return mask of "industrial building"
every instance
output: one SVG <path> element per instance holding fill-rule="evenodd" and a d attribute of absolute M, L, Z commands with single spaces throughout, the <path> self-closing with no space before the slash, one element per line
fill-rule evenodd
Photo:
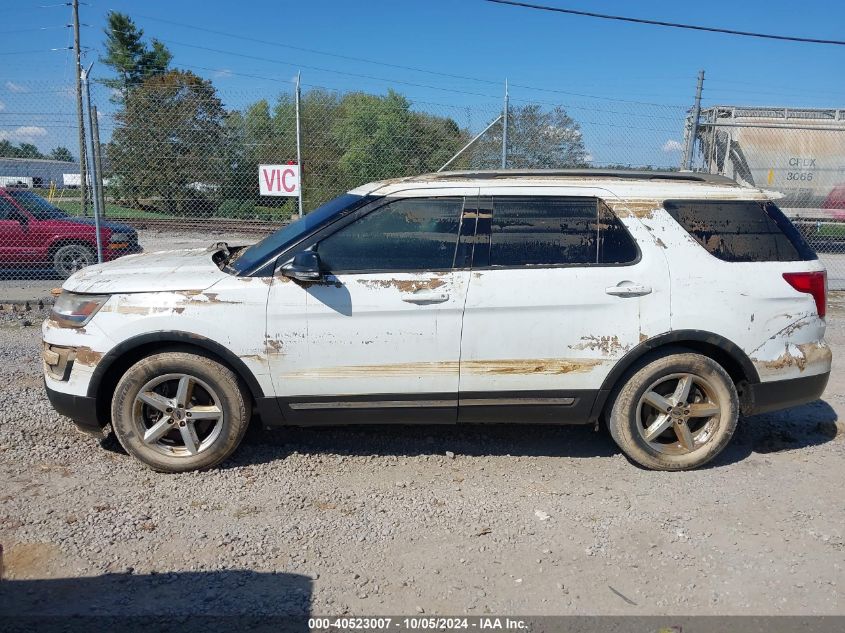
<path fill-rule="evenodd" d="M 48 187 L 52 184 L 58 188 L 79 186 L 80 180 L 80 170 L 78 162 L 71 162 L 47 159 L 14 158 L 0 157 L 0 186 L 9 186 L 14 185 L 32 187 Z"/>

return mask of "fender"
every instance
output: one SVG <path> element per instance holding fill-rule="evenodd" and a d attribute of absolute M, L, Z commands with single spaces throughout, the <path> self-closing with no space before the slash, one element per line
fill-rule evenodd
<path fill-rule="evenodd" d="M 129 352 L 142 346 L 152 343 L 158 344 L 179 343 L 198 347 L 210 352 L 224 360 L 241 378 L 246 384 L 255 400 L 259 401 L 265 397 L 264 393 L 252 372 L 232 351 L 217 342 L 197 334 L 175 331 L 156 331 L 143 334 L 126 340 L 117 345 L 105 355 L 97 365 L 90 380 L 87 393 L 88 397 L 96 397 L 104 377 L 112 366 Z"/>
<path fill-rule="evenodd" d="M 746 353 L 734 343 L 722 336 L 714 333 L 702 330 L 677 330 L 652 337 L 638 344 L 619 360 L 603 382 L 590 413 L 590 422 L 596 421 L 601 413 L 612 391 L 625 373 L 638 361 L 647 354 L 665 345 L 704 344 L 719 348 L 734 362 L 743 375 L 745 381 L 752 385 L 760 383 L 759 374 Z"/>

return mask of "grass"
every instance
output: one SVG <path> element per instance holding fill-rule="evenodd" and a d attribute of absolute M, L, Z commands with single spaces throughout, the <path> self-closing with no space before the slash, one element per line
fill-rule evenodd
<path fill-rule="evenodd" d="M 127 219 L 176 219 L 176 216 L 164 213 L 160 213 L 130 208 L 114 204 L 107 203 L 104 215 L 106 218 Z M 77 201 L 62 201 L 58 200 L 53 203 L 56 206 L 71 215 L 77 216 L 81 216 L 81 202 Z"/>
<path fill-rule="evenodd" d="M 811 235 L 823 237 L 832 237 L 845 239 L 845 223 L 832 223 L 830 224 L 822 224 L 814 228 L 814 229 Z"/>
<path fill-rule="evenodd" d="M 175 220 L 198 219 L 198 216 L 189 214 L 185 216 L 139 209 L 111 203 L 107 203 L 104 215 L 106 219 L 115 219 L 136 220 L 147 219 Z M 287 208 L 256 206 L 249 212 L 243 215 L 237 212 L 230 214 L 220 214 L 209 216 L 209 219 L 227 219 L 248 221 L 252 220 L 267 221 L 280 223 L 290 220 L 296 212 Z M 73 216 L 81 216 L 81 202 L 77 199 L 64 200 L 56 199 L 52 204 Z"/>

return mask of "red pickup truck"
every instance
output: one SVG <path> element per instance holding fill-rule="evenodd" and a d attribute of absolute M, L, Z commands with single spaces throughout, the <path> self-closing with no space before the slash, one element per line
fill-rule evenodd
<path fill-rule="evenodd" d="M 66 278 L 78 270 L 97 261 L 96 248 L 96 232 L 93 218 L 72 217 L 29 189 L 0 188 L 0 269 L 27 270 L 49 268 L 62 278 Z M 126 254 L 142 252 L 135 229 L 124 224 L 102 220 L 100 224 L 100 234 L 104 261 L 109 261 Z"/>

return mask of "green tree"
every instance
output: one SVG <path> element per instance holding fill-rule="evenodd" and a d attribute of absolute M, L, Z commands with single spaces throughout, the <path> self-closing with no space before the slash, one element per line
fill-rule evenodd
<path fill-rule="evenodd" d="M 349 189 L 368 181 L 431 171 L 441 166 L 469 139 L 468 133 L 452 119 L 412 111 L 410 101 L 392 90 L 386 96 L 352 92 L 342 96 L 317 88 L 303 94 L 301 102 L 301 138 L 303 193 L 303 205 L 307 210 Z M 286 163 L 296 158 L 295 102 L 291 95 L 282 94 L 272 108 L 264 99 L 227 117 L 227 164 L 231 167 L 223 197 L 233 202 L 226 207 L 233 208 L 235 200 L 258 199 L 258 165 Z M 267 197 L 260 202 L 264 206 L 288 205 L 293 209 L 293 200 Z"/>
<path fill-rule="evenodd" d="M 51 151 L 48 158 L 59 161 L 74 162 L 75 158 L 72 154 L 69 149 L 63 146 L 58 146 Z"/>
<path fill-rule="evenodd" d="M 508 111 L 508 167 L 526 169 L 553 168 L 578 168 L 587 166 L 587 154 L 579 124 L 560 106 L 547 110 L 538 104 L 528 104 L 523 106 L 511 106 Z M 485 169 L 499 168 L 501 164 L 502 126 L 497 125 L 477 143 L 472 154 L 472 167 Z"/>
<path fill-rule="evenodd" d="M 100 61 L 115 71 L 117 78 L 102 80 L 103 84 L 118 91 L 118 102 L 125 100 L 130 90 L 152 76 L 166 73 L 173 56 L 160 41 L 153 39 L 150 45 L 143 41 L 143 30 L 138 28 L 128 15 L 111 10 L 107 16 L 105 56 L 100 57 Z"/>
<path fill-rule="evenodd" d="M 373 180 L 403 175 L 409 153 L 413 149 L 410 145 L 412 124 L 409 101 L 403 96 L 391 90 L 384 97 L 362 93 L 350 93 L 345 95 L 340 105 L 339 116 L 333 127 L 336 140 L 345 151 L 340 158 L 340 167 L 348 182 L 358 184 Z"/>
<path fill-rule="evenodd" d="M 22 158 L 26 158 L 41 159 L 45 157 L 40 151 L 34 144 L 28 143 L 20 143 L 18 150 L 18 157 Z"/>
<path fill-rule="evenodd" d="M 136 203 L 142 198 L 149 199 L 167 212 L 190 213 L 207 213 L 211 211 L 210 200 L 222 184 L 227 168 L 225 163 L 226 113 L 212 83 L 186 71 L 171 71 L 165 74 L 151 77 L 128 93 L 123 110 L 114 115 L 118 125 L 107 148 L 108 157 L 123 197 Z"/>

